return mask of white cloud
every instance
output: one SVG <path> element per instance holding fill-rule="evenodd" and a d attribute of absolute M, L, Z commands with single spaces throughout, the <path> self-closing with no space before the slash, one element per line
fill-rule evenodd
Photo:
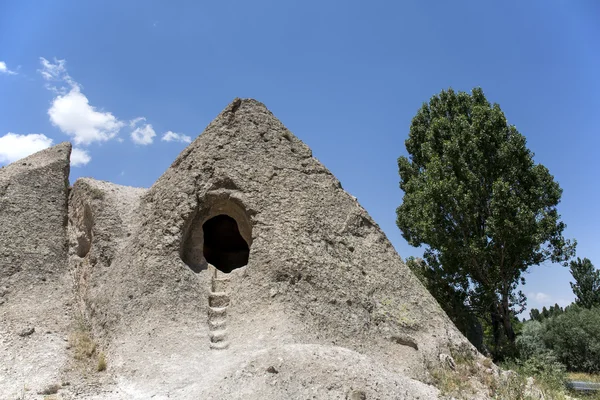
<path fill-rule="evenodd" d="M 82 166 L 87 164 L 91 161 L 91 157 L 87 151 L 80 148 L 75 147 L 72 150 L 70 158 L 71 166 L 77 167 Z"/>
<path fill-rule="evenodd" d="M 165 133 L 164 134 L 161 139 L 163 141 L 169 142 L 174 141 L 185 143 L 191 143 L 192 138 L 190 136 L 169 131 Z"/>
<path fill-rule="evenodd" d="M 528 309 L 535 308 L 541 309 L 543 306 L 548 307 L 553 306 L 557 304 L 563 308 L 572 303 L 574 299 L 573 298 L 569 299 L 563 297 L 559 297 L 545 293 L 541 292 L 531 292 L 527 294 L 528 301 L 532 303 L 528 306 Z"/>
<path fill-rule="evenodd" d="M 81 91 L 81 86 L 71 78 L 67 72 L 65 60 L 57 60 L 53 63 L 42 57 L 40 60 L 42 67 L 39 72 L 46 81 L 55 83 L 60 86 L 47 85 L 47 88 L 58 95 L 53 99 L 48 112 L 52 124 L 56 126 L 64 133 L 72 137 L 76 145 L 88 145 L 95 142 L 103 142 L 115 138 L 125 123 L 117 118 L 111 113 L 99 111 L 89 104 L 89 100 Z"/>
<path fill-rule="evenodd" d="M 30 155 L 34 153 L 49 147 L 52 145 L 52 139 L 42 134 L 33 134 L 21 135 L 12 133 L 8 133 L 0 138 L 0 163 L 10 163 Z"/>
<path fill-rule="evenodd" d="M 66 69 L 66 60 L 60 60 L 54 59 L 54 63 L 53 63 L 42 57 L 40 57 L 40 62 L 42 66 L 38 71 L 47 82 L 46 88 L 56 93 L 65 94 L 72 88 L 76 87 L 81 89 L 80 85 L 71 78 Z M 54 86 L 50 82 L 60 85 L 58 86 Z"/>
<path fill-rule="evenodd" d="M 0 74 L 16 75 L 18 73 L 9 69 L 4 61 L 0 61 Z"/>
<path fill-rule="evenodd" d="M 142 126 L 134 129 L 131 134 L 131 137 L 134 143 L 141 145 L 148 145 L 153 143 L 153 139 L 156 135 L 156 134 L 151 124 L 145 124 Z"/>
<path fill-rule="evenodd" d="M 43 57 L 40 57 L 40 61 L 42 65 L 42 69 L 38 70 L 42 74 L 43 78 L 49 81 L 57 81 L 62 80 L 71 79 L 66 70 L 66 60 L 60 60 L 54 59 L 54 64 L 49 61 Z"/>
<path fill-rule="evenodd" d="M 73 138 L 76 145 L 88 145 L 94 142 L 100 142 L 107 141 L 117 136 L 124 123 L 116 118 L 112 113 L 97 111 L 94 107 L 89 104 L 89 101 L 85 95 L 81 93 L 79 87 L 75 86 L 66 94 L 58 96 L 54 99 L 48 112 L 51 122 L 62 131 Z"/>
<path fill-rule="evenodd" d="M 145 117 L 138 117 L 136 118 L 135 118 L 130 121 L 129 122 L 129 126 L 132 128 L 136 128 L 137 125 L 141 122 L 147 121 Z"/>
<path fill-rule="evenodd" d="M 532 292 L 534 293 L 529 293 L 528 297 L 534 301 L 539 304 L 546 304 L 550 302 L 552 298 L 551 297 L 551 296 L 545 293 L 541 292 Z"/>

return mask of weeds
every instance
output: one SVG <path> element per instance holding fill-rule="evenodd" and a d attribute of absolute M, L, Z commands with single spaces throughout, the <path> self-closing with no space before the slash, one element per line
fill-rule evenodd
<path fill-rule="evenodd" d="M 72 334 L 70 338 L 71 345 L 74 350 L 74 358 L 81 361 L 89 359 L 95 352 L 96 348 L 96 344 L 92 338 L 89 331 L 84 331 L 78 330 Z"/>
<path fill-rule="evenodd" d="M 495 385 L 495 379 L 492 371 L 477 362 L 476 355 L 472 349 L 468 346 L 453 347 L 450 349 L 451 357 L 453 362 L 445 363 L 429 370 L 436 387 L 445 395 L 460 399 L 471 399 L 483 391 L 490 391 Z"/>
<path fill-rule="evenodd" d="M 556 361 L 551 355 L 543 355 L 541 356 L 534 356 L 523 362 L 518 360 L 504 363 L 502 367 L 509 371 L 504 372 L 505 379 L 501 383 L 498 389 L 498 399 L 526 399 L 533 398 L 532 395 L 536 391 L 541 393 L 544 399 L 550 399 L 561 400 L 567 398 L 567 392 L 565 387 L 566 375 L 564 366 Z"/>
<path fill-rule="evenodd" d="M 450 363 L 430 369 L 430 373 L 436 386 L 444 395 L 459 399 L 469 399 L 483 397 L 482 393 L 486 392 L 492 398 L 498 400 L 532 400 L 536 399 L 557 400 L 567 400 L 567 392 L 564 385 L 566 376 L 563 365 L 550 359 L 531 359 L 524 362 L 510 362 L 503 365 L 504 371 L 498 371 L 489 358 L 479 359 L 469 346 L 463 346 L 449 349 L 454 363 Z"/>
<path fill-rule="evenodd" d="M 100 372 L 105 371 L 107 367 L 106 358 L 104 353 L 102 352 L 100 352 L 98 356 L 97 371 Z"/>
<path fill-rule="evenodd" d="M 86 369 L 94 368 L 91 363 L 93 356 L 97 354 L 97 362 L 95 367 L 96 371 L 101 372 L 107 370 L 107 362 L 105 353 L 101 351 L 97 352 L 97 345 L 92 336 L 91 327 L 86 322 L 84 318 L 81 315 L 77 320 L 76 330 L 70 335 L 69 341 L 73 351 L 73 355 L 76 360 L 82 362 L 81 366 Z"/>

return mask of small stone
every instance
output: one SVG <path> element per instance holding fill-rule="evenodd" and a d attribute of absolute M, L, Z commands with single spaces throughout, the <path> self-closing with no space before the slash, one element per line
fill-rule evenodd
<path fill-rule="evenodd" d="M 456 364 L 454 360 L 450 355 L 441 353 L 439 356 L 440 362 L 451 369 L 452 370 L 456 370 Z"/>
<path fill-rule="evenodd" d="M 353 390 L 349 392 L 347 396 L 347 400 L 366 400 L 367 398 L 366 394 L 364 391 L 360 390 Z"/>
<path fill-rule="evenodd" d="M 274 366 L 270 366 L 266 371 L 273 374 L 278 374 L 279 372 Z"/>
<path fill-rule="evenodd" d="M 33 327 L 27 327 L 29 328 L 24 328 L 18 335 L 22 337 L 26 337 L 29 336 L 35 332 L 35 328 Z"/>

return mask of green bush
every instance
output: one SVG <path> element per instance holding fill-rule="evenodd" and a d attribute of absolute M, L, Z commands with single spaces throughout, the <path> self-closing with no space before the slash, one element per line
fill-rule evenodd
<path fill-rule="evenodd" d="M 522 370 L 525 375 L 536 377 L 545 390 L 554 391 L 560 391 L 564 389 L 565 382 L 567 378 L 565 366 L 559 362 L 554 354 L 550 352 L 548 352 L 534 356 L 526 360 L 522 365 Z"/>
<path fill-rule="evenodd" d="M 527 359 L 531 357 L 540 355 L 548 351 L 547 350 L 544 344 L 545 325 L 540 322 L 534 320 L 532 321 L 528 321 L 523 324 L 521 333 L 516 340 L 516 344 L 520 359 Z"/>
<path fill-rule="evenodd" d="M 515 371 L 518 374 L 512 379 L 508 379 L 499 389 L 503 395 L 496 398 L 517 399 L 524 399 L 531 398 L 526 395 L 526 377 L 533 377 L 536 385 L 543 393 L 546 399 L 560 399 L 564 398 L 565 390 L 565 382 L 567 378 L 565 366 L 560 363 L 552 352 L 547 351 L 540 354 L 532 356 L 525 360 L 514 360 L 506 362 L 501 365 L 503 369 Z"/>
<path fill-rule="evenodd" d="M 545 327 L 544 340 L 545 346 L 553 352 L 561 363 L 565 364 L 569 371 L 600 372 L 600 308 L 586 309 L 573 305 L 567 308 L 563 314 L 544 322 Z"/>

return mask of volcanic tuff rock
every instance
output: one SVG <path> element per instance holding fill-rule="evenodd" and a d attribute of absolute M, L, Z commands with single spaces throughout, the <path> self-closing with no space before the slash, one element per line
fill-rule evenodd
<path fill-rule="evenodd" d="M 310 149 L 290 132 L 262 104 L 254 100 L 235 100 L 190 144 L 150 189 L 133 189 L 87 178 L 76 181 L 69 196 L 68 250 L 59 246 L 55 270 L 70 271 L 77 314 L 108 361 L 108 370 L 94 382 L 78 379 L 76 368 L 67 374 L 73 383 L 59 392 L 66 398 L 130 399 L 135 398 L 271 399 L 344 398 L 389 399 L 437 398 L 440 392 L 431 385 L 430 369 L 440 364 L 440 356 L 458 348 L 477 354 L 399 257 L 376 223 L 330 172 L 312 156 Z M 57 236 L 52 242 L 65 244 L 66 184 L 54 191 L 64 219 L 58 225 L 41 213 L 40 222 Z M 30 202 L 21 206 L 40 214 L 40 205 Z M 38 230 L 24 230 L 26 236 L 35 236 Z M 17 250 L 11 250 L 10 257 L 21 257 Z M 13 224 L 6 233 L 23 228 Z"/>
<path fill-rule="evenodd" d="M 71 320 L 72 287 L 67 260 L 67 209 L 70 143 L 62 143 L 52 148 L 44 150 L 0 169 L 0 398 L 4 399 L 28 386 L 41 387 L 61 381 L 61 374 L 68 364 L 69 358 L 65 349 L 65 340 Z"/>

